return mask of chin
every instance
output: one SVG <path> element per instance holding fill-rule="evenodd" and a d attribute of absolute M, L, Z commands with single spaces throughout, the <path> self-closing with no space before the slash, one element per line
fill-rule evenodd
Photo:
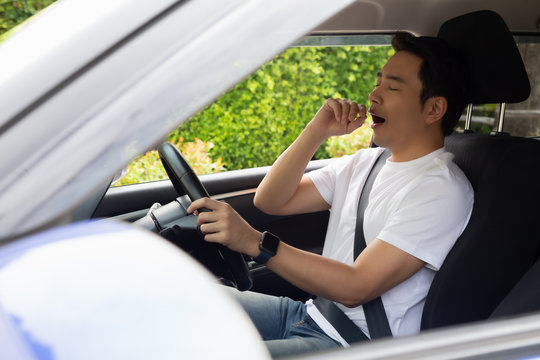
<path fill-rule="evenodd" d="M 373 143 L 380 147 L 386 148 L 390 148 L 391 141 L 389 141 L 389 139 L 382 136 L 378 136 L 374 133 L 372 140 Z"/>

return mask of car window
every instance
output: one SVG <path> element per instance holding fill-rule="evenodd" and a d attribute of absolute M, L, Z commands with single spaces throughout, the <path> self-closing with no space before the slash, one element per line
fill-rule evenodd
<path fill-rule="evenodd" d="M 517 36 L 516 40 L 527 71 L 528 76 L 531 84 L 531 93 L 529 97 L 526 101 L 515 104 L 508 104 L 505 115 L 504 130 L 515 136 L 536 137 L 540 136 L 540 61 L 540 36 Z"/>
<path fill-rule="evenodd" d="M 515 39 L 526 69 L 531 85 L 531 94 L 527 100 L 519 103 L 511 104 L 506 104 L 504 115 L 503 131 L 513 136 L 532 137 L 540 137 L 540 63 L 538 60 L 540 57 L 540 36 L 530 36 L 517 35 Z M 475 105 L 473 109 L 470 129 L 479 133 L 490 133 L 498 130 L 498 125 L 500 110 L 500 104 L 485 104 L 481 105 Z M 463 115 L 459 125 L 460 130 L 465 128 L 465 115 Z"/>
<path fill-rule="evenodd" d="M 346 98 L 367 105 L 368 97 L 376 81 L 376 74 L 394 52 L 390 45 L 391 35 L 358 35 L 354 36 L 310 36 L 283 52 L 171 133 L 167 139 L 178 147 L 198 175 L 203 174 L 271 165 L 275 160 L 294 140 L 327 98 L 335 97 Z M 369 146 L 372 129 L 366 124 L 350 135 L 328 139 L 316 152 L 314 159 L 326 159 L 353 153 Z M 167 178 L 156 151 L 151 151 L 138 158 L 128 166 L 127 174 L 114 185 L 123 185 L 158 180 Z"/>
<path fill-rule="evenodd" d="M 276 158 L 292 143 L 326 98 L 333 97 L 347 98 L 366 104 L 368 95 L 374 85 L 377 72 L 393 53 L 390 45 L 391 35 L 356 35 L 352 36 L 308 36 L 276 57 L 170 134 L 167 140 L 177 145 L 197 174 L 203 174 L 271 165 Z M 514 36 L 531 82 L 531 94 L 525 102 L 506 105 L 503 131 L 515 136 L 540 137 L 540 64 L 537 60 L 540 56 L 540 36 Z M 366 125 L 350 135 L 328 139 L 316 152 L 314 159 L 339 157 L 369 146 L 372 130 Z M 159 180 L 167 178 L 156 151 L 151 151 L 135 159 L 128 167 L 126 174 L 115 186 Z M 500 104 L 474 105 L 470 130 L 479 133 L 497 132 Z M 457 131 L 465 129 L 465 112 L 457 127 Z"/>

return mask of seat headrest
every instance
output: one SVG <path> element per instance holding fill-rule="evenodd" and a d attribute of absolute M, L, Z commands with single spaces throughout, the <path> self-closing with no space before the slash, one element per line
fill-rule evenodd
<path fill-rule="evenodd" d="M 524 101 L 529 97 L 531 89 L 525 67 L 516 44 L 510 32 L 503 19 L 494 11 L 483 10 L 464 15 L 448 20 L 441 26 L 438 36 L 448 41 L 462 52 L 464 60 L 468 69 L 469 86 L 468 103 L 476 104 L 495 103 L 512 103 Z"/>

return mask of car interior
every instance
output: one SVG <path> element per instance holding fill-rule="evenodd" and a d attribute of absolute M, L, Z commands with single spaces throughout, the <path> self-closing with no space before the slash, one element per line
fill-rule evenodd
<path fill-rule="evenodd" d="M 540 310 L 540 292 L 536 285 L 540 279 L 540 266 L 538 259 L 540 252 L 536 221 L 540 216 L 540 187 L 540 169 L 531 161 L 540 157 L 540 142 L 535 139 L 509 135 L 501 130 L 482 135 L 466 129 L 446 138 L 445 147 L 456 156 L 454 161 L 464 172 L 475 190 L 475 202 L 469 224 L 454 246 L 434 280 L 425 303 L 421 326 L 423 330 Z M 444 21 L 437 34 L 461 49 L 470 73 L 469 114 L 475 104 L 495 103 L 500 104 L 520 102 L 530 97 L 531 87 L 522 59 L 512 35 L 503 19 L 494 11 L 477 11 Z M 255 228 L 272 232 L 288 243 L 305 250 L 321 254 L 329 214 L 327 211 L 293 216 L 270 216 L 253 207 L 254 192 L 268 168 L 256 168 L 200 176 L 200 181 L 209 195 L 229 203 Z M 79 208 L 81 218 L 110 218 L 133 222 L 152 214 L 149 210 L 154 203 L 166 204 L 170 203 L 185 204 L 185 188 L 166 181 L 103 189 Z M 252 282 L 251 290 L 270 294 L 288 296 L 294 299 L 305 300 L 312 296 L 293 286 L 264 267 L 245 259 Z M 204 259 L 199 259 L 219 277 L 230 279 L 227 262 L 216 265 L 222 253 L 207 256 L 208 251 L 187 248 L 184 242 L 192 236 L 184 232 L 174 231 L 175 219 L 162 234 L 179 246 Z M 307 171 L 324 166 L 327 160 L 313 161 Z M 498 127 L 503 130 L 504 110 L 503 104 Z M 179 217 L 186 216 L 179 209 Z"/>

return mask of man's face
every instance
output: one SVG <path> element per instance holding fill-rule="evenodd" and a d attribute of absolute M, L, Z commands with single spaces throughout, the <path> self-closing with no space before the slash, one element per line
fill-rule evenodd
<path fill-rule="evenodd" d="M 418 75 L 422 60 L 414 54 L 404 51 L 400 51 L 391 57 L 378 75 L 377 83 L 369 98 L 371 106 L 369 110 L 373 119 L 374 141 L 377 145 L 388 148 L 393 152 L 416 152 L 415 148 L 421 143 L 426 130 L 425 115 L 421 105 L 420 97 L 422 89 L 422 84 Z"/>

